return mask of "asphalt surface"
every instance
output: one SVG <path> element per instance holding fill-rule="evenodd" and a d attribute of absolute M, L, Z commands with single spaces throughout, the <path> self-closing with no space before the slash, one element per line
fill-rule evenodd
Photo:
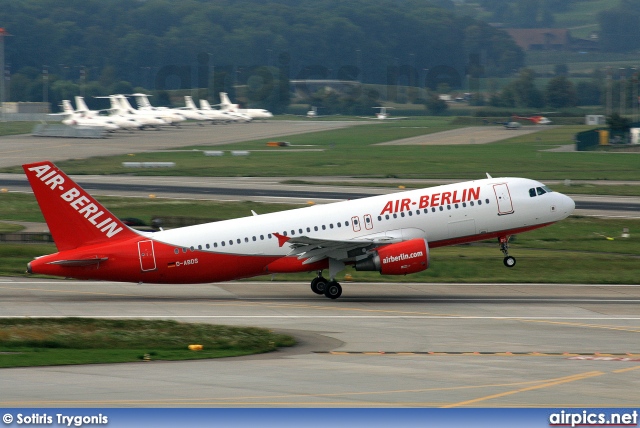
<path fill-rule="evenodd" d="M 372 407 L 387 406 L 486 407 L 640 407 L 640 364 L 640 315 L 640 286 L 546 284 L 371 284 L 343 283 L 344 295 L 336 301 L 312 294 L 307 283 L 251 282 L 193 285 L 139 285 L 102 282 L 0 279 L 0 301 L 3 317 L 93 317 L 173 319 L 178 321 L 260 326 L 290 333 L 299 339 L 300 345 L 273 353 L 243 358 L 182 362 L 153 361 L 126 364 L 0 369 L 0 407 L 154 407 L 220 406 L 225 407 Z"/>

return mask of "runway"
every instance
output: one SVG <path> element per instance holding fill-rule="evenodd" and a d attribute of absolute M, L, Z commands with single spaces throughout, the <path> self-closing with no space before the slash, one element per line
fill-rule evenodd
<path fill-rule="evenodd" d="M 347 407 L 410 406 L 467 407 L 640 407 L 640 342 L 637 337 L 640 332 L 640 285 L 501 284 L 343 283 L 345 293 L 337 302 L 312 294 L 307 283 L 274 282 L 241 282 L 180 286 L 2 278 L 0 282 L 0 302 L 3 317 L 72 316 L 175 319 L 180 321 L 260 326 L 289 332 L 298 338 L 301 345 L 269 354 L 232 359 L 184 362 L 143 362 L 130 364 L 1 369 L 0 407 L 126 407 L 130 406 Z"/>

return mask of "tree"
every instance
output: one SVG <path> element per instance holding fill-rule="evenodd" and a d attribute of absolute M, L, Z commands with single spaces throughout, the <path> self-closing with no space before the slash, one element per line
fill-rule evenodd
<path fill-rule="evenodd" d="M 425 106 L 430 115 L 438 116 L 444 114 L 448 108 L 447 103 L 439 98 L 439 97 L 436 93 L 430 92 L 425 101 Z"/>
<path fill-rule="evenodd" d="M 547 105 L 553 108 L 558 108 L 573 107 L 577 105 L 577 95 L 573 83 L 567 79 L 565 75 L 559 75 L 550 80 L 547 84 L 545 92 L 545 96 Z"/>
<path fill-rule="evenodd" d="M 596 16 L 601 29 L 600 34 L 600 43 L 602 51 L 623 52 L 636 49 L 640 46 L 640 37 L 638 37 L 637 31 L 640 26 L 640 12 L 623 8 L 602 11 Z"/>

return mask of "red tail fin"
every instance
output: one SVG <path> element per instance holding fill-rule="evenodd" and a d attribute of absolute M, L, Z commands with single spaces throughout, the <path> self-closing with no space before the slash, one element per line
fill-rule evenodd
<path fill-rule="evenodd" d="M 59 251 L 73 249 L 78 247 L 134 237 L 137 235 L 60 170 L 50 160 L 36 163 L 22 165 Z"/>

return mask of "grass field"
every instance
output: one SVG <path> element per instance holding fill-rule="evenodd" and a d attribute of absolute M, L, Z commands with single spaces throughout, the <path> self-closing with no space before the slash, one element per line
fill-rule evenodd
<path fill-rule="evenodd" d="M 285 147 L 264 151 L 267 139 L 216 147 L 219 149 L 262 150 L 253 152 L 248 156 L 236 156 L 204 157 L 202 153 L 190 149 L 209 149 L 209 147 L 190 147 L 181 152 L 153 152 L 127 156 L 101 157 L 61 162 L 57 164 L 69 174 L 95 174 L 97 170 L 105 174 L 170 175 L 187 176 L 320 176 L 344 175 L 362 177 L 445 178 L 466 179 L 482 177 L 486 171 L 495 176 L 524 176 L 541 180 L 550 179 L 593 179 L 614 180 L 637 179 L 639 157 L 635 154 L 623 154 L 583 152 L 549 152 L 545 150 L 573 143 L 574 133 L 591 128 L 586 126 L 562 126 L 489 144 L 444 146 L 377 146 L 376 143 L 451 129 L 450 119 L 434 118 L 379 123 L 344 129 L 283 137 L 294 145 L 310 146 L 325 150 L 321 152 L 306 152 L 292 151 Z M 157 170 L 147 169 L 133 172 L 120 166 L 123 161 L 172 161 L 177 163 L 176 168 Z M 15 168 L 4 168 L 4 172 L 22 172 Z"/>
<path fill-rule="evenodd" d="M 235 327 L 167 321 L 83 319 L 79 318 L 45 319 L 32 318 L 28 319 L 0 319 L 0 368 L 31 366 L 130 362 L 149 360 L 182 360 L 215 358 L 245 355 L 274 351 L 279 347 L 295 345 L 295 340 L 289 336 L 273 333 L 265 329 L 246 327 Z M 189 351 L 188 346 L 193 344 L 202 345 L 202 351 Z"/>

